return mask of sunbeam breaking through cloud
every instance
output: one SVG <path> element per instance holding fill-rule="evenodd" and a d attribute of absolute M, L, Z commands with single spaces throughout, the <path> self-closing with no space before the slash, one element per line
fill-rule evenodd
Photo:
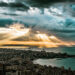
<path fill-rule="evenodd" d="M 75 45 L 75 43 L 73 42 L 71 42 L 63 41 L 51 34 L 52 35 L 45 34 L 47 33 L 42 33 L 39 31 L 37 31 L 33 32 L 31 28 L 28 28 L 24 27 L 24 25 L 18 23 L 16 24 L 11 25 L 8 27 L 0 27 L 0 36 L 1 34 L 0 41 L 0 46 L 1 48 L 6 47 L 10 48 L 11 47 L 15 46 L 16 48 L 19 47 L 20 48 L 21 46 L 21 49 L 23 45 L 23 48 L 28 47 L 35 47 L 44 48 L 42 47 L 50 48 L 62 46 L 71 46 Z M 21 36 L 21 41 L 20 39 Z"/>
<path fill-rule="evenodd" d="M 34 2 L 33 0 L 31 4 L 30 2 L 32 1 L 23 0 L 22 1 L 18 0 L 14 0 L 10 1 L 6 0 L 0 0 L 0 37 L 1 35 L 0 40 L 0 47 L 9 47 L 13 46 L 20 47 L 33 47 L 31 46 L 36 47 L 34 46 L 42 48 L 41 47 L 51 48 L 52 47 L 66 46 L 70 46 L 75 45 L 74 43 L 75 39 L 75 13 L 74 15 L 75 11 L 75 4 L 72 2 L 67 1 L 65 2 L 60 2 L 60 1 L 56 3 L 55 2 L 53 3 L 48 4 L 48 6 L 44 4 L 44 7 L 43 5 L 39 6 L 39 0 L 38 2 L 36 1 Z"/>

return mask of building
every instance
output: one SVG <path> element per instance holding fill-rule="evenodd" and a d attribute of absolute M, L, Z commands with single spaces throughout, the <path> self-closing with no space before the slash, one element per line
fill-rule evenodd
<path fill-rule="evenodd" d="M 5 69 L 3 64 L 0 64 L 0 75 L 5 75 Z"/>

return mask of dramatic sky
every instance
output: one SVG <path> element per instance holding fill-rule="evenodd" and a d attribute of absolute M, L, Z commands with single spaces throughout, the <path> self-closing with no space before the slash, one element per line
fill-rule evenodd
<path fill-rule="evenodd" d="M 24 27 L 30 28 L 34 31 L 32 32 L 39 31 L 43 33 L 46 33 L 50 35 L 53 35 L 63 40 L 70 41 L 75 41 L 75 0 L 0 0 L 0 30 L 1 32 L 1 28 L 6 28 L 10 26 L 10 25 L 14 23 L 18 23 L 24 25 L 26 26 Z M 0 39 L 3 39 L 4 36 L 5 35 L 0 32 L 0 36 L 3 36 Z"/>

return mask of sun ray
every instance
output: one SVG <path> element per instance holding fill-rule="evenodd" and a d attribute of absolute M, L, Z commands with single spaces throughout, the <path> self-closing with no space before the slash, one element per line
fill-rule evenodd
<path fill-rule="evenodd" d="M 50 48 L 62 46 L 71 46 L 75 45 L 75 42 L 69 42 L 60 40 L 60 39 L 53 35 L 49 35 L 44 33 L 42 33 L 39 31 L 35 31 L 35 33 L 31 31 L 33 30 L 30 28 L 25 28 L 25 26 L 21 24 L 17 23 L 17 24 L 10 25 L 9 27 L 3 27 L 5 28 L 1 27 L 0 28 L 0 36 L 2 34 L 8 37 L 3 38 L 5 39 L 0 40 L 0 47 L 3 47 L 1 48 L 8 46 L 8 47 L 12 47 L 13 45 L 14 49 L 16 47 L 17 48 L 21 47 L 20 45 L 24 45 L 22 47 L 25 48 L 28 47 L 33 47 L 31 46 L 36 47 L 42 48 L 43 47 Z M 22 39 L 22 36 L 24 40 L 18 41 L 20 40 L 16 41 L 18 40 L 13 41 L 15 40 L 13 39 L 19 39 L 17 38 L 21 37 Z M 27 37 L 27 41 L 26 38 L 25 37 Z M 17 45 L 17 47 L 15 46 Z"/>

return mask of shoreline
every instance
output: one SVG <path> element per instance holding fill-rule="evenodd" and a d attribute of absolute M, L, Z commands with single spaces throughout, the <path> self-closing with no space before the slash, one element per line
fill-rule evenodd
<path fill-rule="evenodd" d="M 75 55 L 69 55 L 66 53 L 60 53 L 46 52 L 44 50 L 39 52 L 38 51 L 34 51 L 28 50 L 29 51 L 21 50 L 7 49 L 0 49 L 0 52 L 3 52 L 1 53 L 0 54 L 0 65 L 3 65 L 2 68 L 3 66 L 2 73 L 6 73 L 1 75 L 8 75 L 9 73 L 13 75 L 14 75 L 19 72 L 23 73 L 25 73 L 21 75 L 31 75 L 29 74 L 34 75 L 51 75 L 49 74 L 54 75 L 75 75 L 75 70 L 70 69 L 72 68 L 65 69 L 64 66 L 60 67 L 61 68 L 57 67 L 48 66 L 44 65 L 44 66 L 38 64 L 34 64 L 33 61 L 34 60 L 38 59 L 39 58 L 47 59 L 60 58 L 75 58 Z"/>
<path fill-rule="evenodd" d="M 53 58 L 73 58 L 71 57 L 75 58 L 75 55 L 71 55 L 66 53 L 60 53 L 48 52 L 44 51 L 46 50 L 38 51 L 33 51 L 29 49 L 30 50 L 19 50 L 11 49 L 7 49 L 3 48 L 5 49 L 0 49 L 0 57 L 2 55 L 3 57 L 3 55 L 7 57 L 9 59 L 10 59 L 15 56 L 18 57 L 19 56 L 23 58 L 23 59 L 26 58 L 30 58 L 32 60 L 40 58 L 50 59 Z M 9 58 L 8 55 L 11 56 L 13 56 Z"/>

